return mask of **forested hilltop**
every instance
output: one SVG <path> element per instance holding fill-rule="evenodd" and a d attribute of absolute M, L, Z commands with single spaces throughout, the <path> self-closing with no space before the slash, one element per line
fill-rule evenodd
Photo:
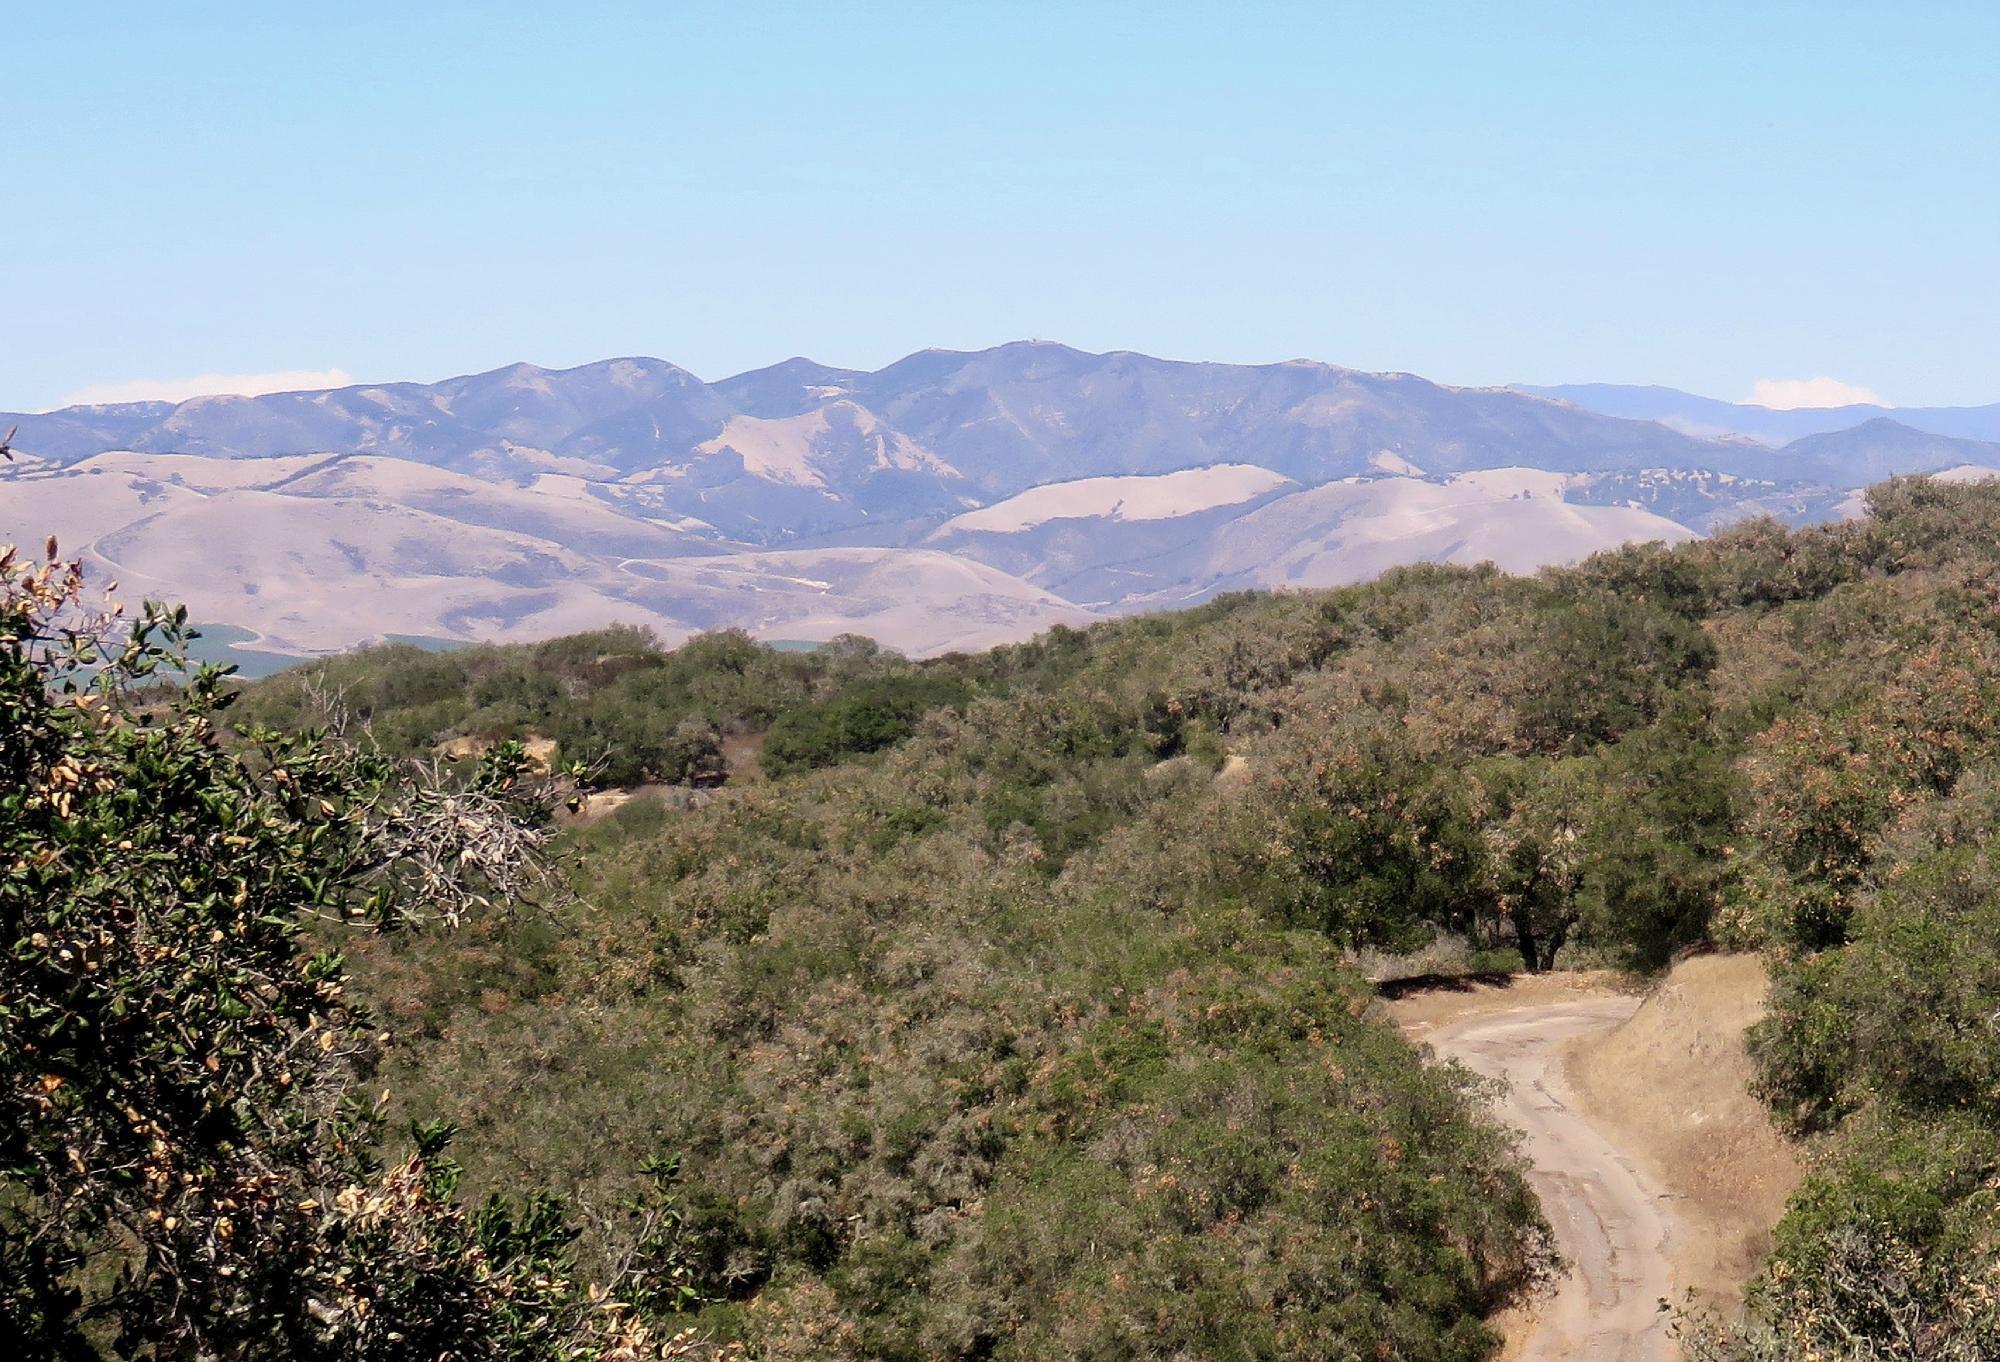
<path fill-rule="evenodd" d="M 1852 1332 L 1928 1356 L 1993 1356 L 2000 1127 L 2000 847 L 2000 489 L 1906 481 L 1875 489 L 1869 519 L 1794 532 L 1758 521 L 1681 548 L 1633 547 L 1527 580 L 1479 570 L 1403 569 L 1351 590 L 1236 598 L 917 665 L 858 646 L 782 655 L 721 635 L 663 655 L 622 634 L 441 657 L 378 650 L 324 669 L 379 725 L 420 746 L 460 733 L 557 736 L 564 754 L 674 778 L 680 739 L 766 733 L 762 774 L 690 813 L 642 802 L 583 832 L 577 915 L 372 958 L 383 1006 L 416 1022 L 396 1080 L 406 1099 L 476 1133 L 476 1173 L 498 1185 L 526 1178 L 612 1200 L 642 1156 L 677 1156 L 702 1324 L 770 1350 L 881 1356 L 1215 1356 L 1477 1356 L 1486 1339 L 1462 1320 L 1528 1280 L 1537 1242 L 1510 1163 L 1444 1076 L 1415 1073 L 1342 957 L 1418 949 L 1445 933 L 1538 969 L 1577 959 L 1649 969 L 1705 944 L 1763 947 L 1776 962 L 1777 998 L 1754 1042 L 1774 1117 L 1825 1155 L 1781 1229 L 1763 1298 L 1793 1357 Z M 249 708 L 279 714 L 300 695 L 297 676 L 260 687 Z"/>
<path fill-rule="evenodd" d="M 1497 1341 L 1483 1321 L 1550 1270 L 1548 1238 L 1515 1156 L 1462 1070 L 1426 1067 L 1381 1017 L 1363 968 L 1395 954 L 1537 970 L 1586 961 L 1649 970 L 1710 944 L 1766 950 L 1778 980 L 1771 1016 L 1754 1037 L 1762 1096 L 1815 1154 L 1757 1295 L 1769 1332 L 1703 1346 L 1787 1362 L 1850 1354 L 1950 1360 L 2000 1356 L 2000 845 L 2000 488 L 1903 481 L 1875 489 L 1868 519 L 1794 532 L 1756 521 L 1678 548 L 1633 547 L 1535 577 L 1417 567 L 1338 591 L 1247 596 L 915 664 L 859 641 L 784 653 L 723 633 L 666 652 L 628 630 L 445 654 L 375 648 L 252 685 L 219 718 L 250 745 L 340 719 L 383 762 L 435 754 L 481 788 L 510 789 L 523 749 L 650 791 L 556 836 L 574 893 L 468 919 L 454 934 L 313 924 L 305 940 L 347 949 L 345 989 L 392 1041 L 356 1062 L 393 1117 L 457 1126 L 450 1196 L 550 1190 L 562 1217 L 506 1221 L 520 1283 L 542 1282 L 522 1229 L 697 1351 L 740 1343 L 759 1358 L 1487 1358 Z M 444 1127 L 425 1123 L 412 1158 L 436 1160 Z"/>

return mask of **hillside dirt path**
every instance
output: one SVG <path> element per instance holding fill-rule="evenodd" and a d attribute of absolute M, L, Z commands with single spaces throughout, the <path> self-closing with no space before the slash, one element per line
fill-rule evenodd
<path fill-rule="evenodd" d="M 1506 1357 L 1523 1362 L 1667 1362 L 1676 1355 L 1659 1302 L 1672 1294 L 1673 1246 L 1683 1232 L 1667 1193 L 1587 1115 L 1565 1073 L 1564 1053 L 1575 1038 L 1611 1029 L 1631 1017 L 1642 1001 L 1631 995 L 1594 991 L 1409 1027 L 1439 1053 L 1505 1085 L 1497 1104 L 1499 1116 L 1524 1134 L 1522 1150 L 1532 1167 L 1531 1178 L 1569 1270 L 1557 1287 L 1511 1330 Z"/>

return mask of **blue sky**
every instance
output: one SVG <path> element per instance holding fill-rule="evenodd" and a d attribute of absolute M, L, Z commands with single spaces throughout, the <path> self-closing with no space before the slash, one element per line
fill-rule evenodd
<path fill-rule="evenodd" d="M 38 409 L 80 392 L 131 393 L 136 382 L 336 370 L 362 380 L 431 379 L 523 359 L 559 366 L 616 354 L 658 354 L 712 378 L 796 354 L 869 368 L 926 345 L 971 348 L 1028 336 L 1184 357 L 1261 361 L 1303 356 L 1460 382 L 1654 381 L 1739 399 L 1761 380 L 1831 377 L 1905 404 L 2000 401 L 2000 6 L 1989 4 L 776 4 L 381 5 L 18 5 L 8 17 L 0 148 L 0 407 Z"/>

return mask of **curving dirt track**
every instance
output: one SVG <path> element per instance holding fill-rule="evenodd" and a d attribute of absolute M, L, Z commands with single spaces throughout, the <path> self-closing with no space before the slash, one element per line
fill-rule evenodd
<path fill-rule="evenodd" d="M 1486 1013 L 1446 1022 L 1422 1036 L 1437 1052 L 1505 1085 L 1498 1114 L 1524 1134 L 1523 1150 L 1532 1165 L 1532 1182 L 1553 1227 L 1570 1272 L 1512 1340 L 1506 1356 L 1526 1362 L 1668 1362 L 1675 1354 L 1659 1304 L 1672 1293 L 1672 1246 L 1682 1231 L 1666 1193 L 1585 1116 L 1564 1073 L 1563 1052 L 1571 1039 L 1617 1026 L 1638 1010 L 1638 997 L 1598 995 Z"/>

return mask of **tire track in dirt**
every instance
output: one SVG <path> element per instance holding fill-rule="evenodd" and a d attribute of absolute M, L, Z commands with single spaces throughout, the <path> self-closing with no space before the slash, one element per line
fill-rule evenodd
<path fill-rule="evenodd" d="M 1503 1085 L 1497 1115 L 1523 1134 L 1522 1151 L 1531 1164 L 1531 1177 L 1569 1271 L 1511 1341 L 1506 1355 L 1521 1362 L 1668 1362 L 1675 1353 L 1659 1303 L 1672 1291 L 1672 1247 L 1682 1231 L 1668 1194 L 1586 1116 L 1564 1071 L 1563 1052 L 1574 1038 L 1616 1027 L 1637 1011 L 1638 997 L 1597 995 L 1480 1014 L 1442 1023 L 1421 1037 L 1438 1052 Z"/>

